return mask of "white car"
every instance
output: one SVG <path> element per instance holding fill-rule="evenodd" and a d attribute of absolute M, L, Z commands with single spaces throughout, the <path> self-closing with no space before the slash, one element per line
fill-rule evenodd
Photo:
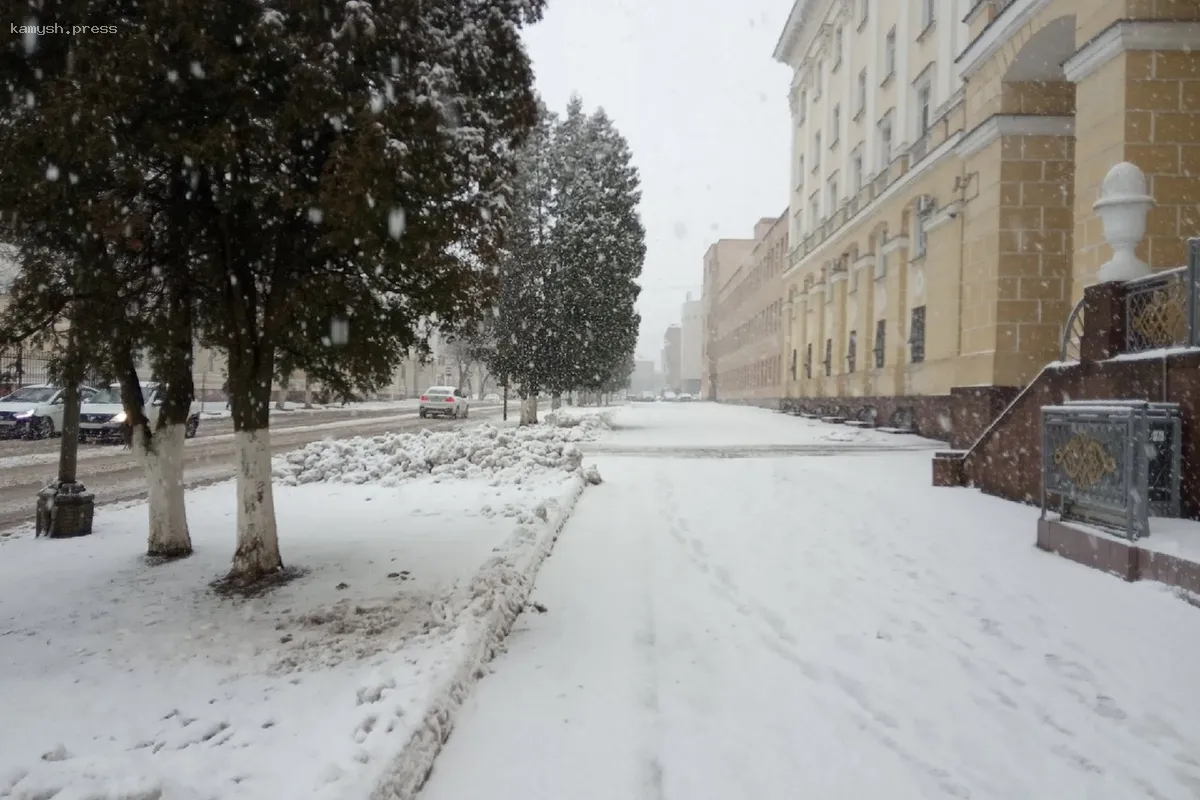
<path fill-rule="evenodd" d="M 40 438 L 48 438 L 60 432 L 63 424 L 63 388 L 47 384 L 24 386 L 0 399 L 0 433 L 7 437 L 18 436 Z M 85 402 L 95 393 L 90 387 L 80 387 L 80 397 Z"/>
<path fill-rule="evenodd" d="M 126 415 L 121 397 L 120 383 L 116 383 L 96 393 L 81 407 L 80 424 L 80 438 L 89 441 L 123 441 L 126 427 Z M 152 429 L 156 423 L 162 401 L 157 383 L 148 382 L 141 385 L 146 415 Z M 200 419 L 198 404 L 193 403 L 185 428 L 185 438 L 192 438 L 196 436 Z"/>
<path fill-rule="evenodd" d="M 419 405 L 419 417 L 423 418 L 435 416 L 441 416 L 457 418 L 467 418 L 469 414 L 470 402 L 465 393 L 460 389 L 449 386 L 433 386 L 420 396 Z"/>
<path fill-rule="evenodd" d="M 483 399 L 486 402 L 501 402 L 502 399 L 500 395 L 495 393 L 490 393 L 485 395 Z"/>
<path fill-rule="evenodd" d="M 677 396 L 675 392 L 671 391 L 667 391 L 663 393 L 662 398 L 665 401 L 669 402 L 673 402 L 677 400 Z"/>

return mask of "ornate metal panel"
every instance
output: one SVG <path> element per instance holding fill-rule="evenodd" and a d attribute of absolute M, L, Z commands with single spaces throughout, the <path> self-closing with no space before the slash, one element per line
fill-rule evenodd
<path fill-rule="evenodd" d="M 1091 405 L 1077 404 L 1042 408 L 1042 461 L 1043 487 L 1042 510 L 1045 514 L 1050 496 L 1058 497 L 1060 514 L 1112 528 L 1133 540 L 1149 535 L 1150 490 L 1149 483 L 1151 410 L 1149 404 L 1102 404 L 1098 401 Z"/>

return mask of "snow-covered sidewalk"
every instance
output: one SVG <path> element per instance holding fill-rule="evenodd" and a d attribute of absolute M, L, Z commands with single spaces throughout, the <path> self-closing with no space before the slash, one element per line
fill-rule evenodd
<path fill-rule="evenodd" d="M 188 492 L 188 510 L 195 555 L 153 567 L 144 560 L 146 506 L 105 509 L 92 536 L 75 540 L 9 539 L 0 544 L 0 797 L 48 799 L 262 800 L 266 798 L 365 800 L 376 787 L 418 780 L 440 743 L 440 729 L 524 603 L 534 574 L 586 482 L 577 445 L 602 431 L 595 419 L 580 426 L 503 429 L 487 426 L 315 443 L 277 462 L 276 504 L 284 560 L 304 575 L 254 600 L 222 599 L 208 585 L 227 569 L 234 543 L 234 486 L 225 484 Z"/>
<path fill-rule="evenodd" d="M 1159 586 L 1130 584 L 1034 549 L 1036 510 L 964 490 L 930 487 L 930 452 L 858 452 L 837 456 L 767 453 L 757 458 L 677 457 L 687 446 L 739 449 L 820 441 L 846 430 L 761 411 L 698 405 L 631 407 L 616 417 L 618 431 L 590 450 L 640 453 L 595 457 L 606 483 L 584 496 L 539 577 L 532 599 L 546 611 L 521 617 L 507 647 L 467 704 L 420 800 L 612 800 L 723 800 L 995 798 L 1195 798 L 1200 787 L 1200 612 Z M 906 438 L 867 433 L 882 448 Z"/>

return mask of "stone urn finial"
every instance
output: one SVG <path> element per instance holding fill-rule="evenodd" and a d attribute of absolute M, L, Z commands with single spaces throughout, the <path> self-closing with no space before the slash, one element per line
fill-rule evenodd
<path fill-rule="evenodd" d="M 1101 217 L 1105 237 L 1113 252 L 1112 258 L 1099 269 L 1098 279 L 1101 283 L 1130 280 L 1150 274 L 1149 266 L 1137 257 L 1135 251 L 1145 234 L 1148 211 L 1156 205 L 1154 199 L 1149 195 L 1146 177 L 1142 170 L 1132 163 L 1122 162 L 1111 168 L 1101 186 L 1100 197 L 1093 206 L 1094 211 Z"/>

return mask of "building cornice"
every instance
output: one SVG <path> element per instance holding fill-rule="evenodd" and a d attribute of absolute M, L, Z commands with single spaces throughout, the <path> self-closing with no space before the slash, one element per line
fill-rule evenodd
<path fill-rule="evenodd" d="M 926 222 L 925 229 L 927 233 L 935 230 L 945 224 L 955 219 L 960 215 L 962 206 L 960 202 L 954 201 L 938 211 Z"/>
<path fill-rule="evenodd" d="M 1074 116 L 1001 115 L 997 114 L 989 117 L 966 134 L 956 148 L 956 154 L 961 158 L 967 158 L 979 152 L 1003 136 L 1019 135 L 1024 136 L 1074 136 Z"/>
<path fill-rule="evenodd" d="M 1021 28 L 1052 2 L 1052 0 L 1013 0 L 963 51 L 956 60 L 961 78 L 966 79 L 984 65 L 986 61 L 1002 49 Z"/>
<path fill-rule="evenodd" d="M 806 56 L 814 40 L 819 37 L 824 22 L 835 2 L 839 3 L 843 0 L 795 0 L 780 37 L 773 52 L 773 58 L 777 61 L 797 68 Z"/>
<path fill-rule="evenodd" d="M 1080 82 L 1093 74 L 1120 54 L 1129 51 L 1185 51 L 1194 52 L 1200 50 L 1200 22 L 1123 20 L 1115 23 L 1087 43 L 1063 65 L 1067 79 L 1074 83 Z"/>

